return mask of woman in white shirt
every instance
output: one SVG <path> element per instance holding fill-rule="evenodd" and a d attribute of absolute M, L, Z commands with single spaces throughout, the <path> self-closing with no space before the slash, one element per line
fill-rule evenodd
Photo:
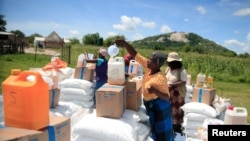
<path fill-rule="evenodd" d="M 182 134 L 182 125 L 183 121 L 184 113 L 180 107 L 184 105 L 185 103 L 186 88 L 187 74 L 186 70 L 184 69 L 182 64 L 182 60 L 179 56 L 179 54 L 175 52 L 170 52 L 172 53 L 169 53 L 167 61 L 168 67 L 166 68 L 165 73 L 168 83 L 170 94 L 170 100 L 172 108 L 172 112 L 173 126 L 174 131 Z"/>

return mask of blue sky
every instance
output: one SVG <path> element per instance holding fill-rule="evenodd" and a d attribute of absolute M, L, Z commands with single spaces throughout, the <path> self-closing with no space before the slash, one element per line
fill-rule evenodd
<path fill-rule="evenodd" d="M 4 15 L 7 22 L 7 31 L 16 30 L 20 30 L 27 36 L 35 33 L 39 33 L 45 37 L 49 35 L 52 31 L 56 31 L 62 38 L 77 38 L 81 41 L 84 35 L 88 34 L 99 33 L 101 37 L 106 38 L 113 35 L 124 35 L 128 41 L 132 41 L 142 39 L 147 37 L 172 32 L 192 32 L 198 34 L 204 38 L 215 42 L 237 53 L 250 53 L 250 0 L 0 0 L 0 14 Z"/>

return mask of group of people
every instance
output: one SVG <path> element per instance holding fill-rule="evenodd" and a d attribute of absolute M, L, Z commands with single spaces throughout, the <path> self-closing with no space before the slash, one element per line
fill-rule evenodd
<path fill-rule="evenodd" d="M 153 52 L 149 58 L 146 58 L 136 51 L 129 43 L 124 40 L 116 40 L 115 43 L 122 46 L 126 48 L 128 55 L 124 60 L 128 62 L 130 59 L 134 59 L 142 65 L 144 69 L 142 84 L 143 104 L 145 105 L 151 127 L 151 136 L 154 141 L 174 141 L 175 133 L 178 132 L 182 134 L 182 128 L 183 118 L 184 114 L 180 107 L 185 104 L 186 85 L 187 77 L 187 73 L 182 64 L 182 60 L 177 52 L 172 52 L 168 54 L 158 51 Z M 97 89 L 102 85 L 107 82 L 107 61 L 105 57 L 107 55 L 107 51 L 102 48 L 99 51 L 99 58 L 96 59 L 97 66 L 96 67 L 96 80 L 97 84 L 96 89 Z M 161 67 L 167 62 L 167 66 L 165 72 L 161 72 Z"/>

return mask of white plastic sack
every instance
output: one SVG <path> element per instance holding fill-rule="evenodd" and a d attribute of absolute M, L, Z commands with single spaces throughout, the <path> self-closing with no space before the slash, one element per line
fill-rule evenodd
<path fill-rule="evenodd" d="M 150 132 L 150 128 L 147 126 L 141 123 L 134 121 L 133 118 L 134 113 L 132 111 L 128 111 L 123 114 L 125 114 L 122 118 L 118 119 L 109 118 L 101 117 L 96 117 L 96 114 L 94 109 L 93 113 L 85 116 L 76 124 L 72 132 L 78 136 L 84 136 L 84 137 L 93 135 L 93 138 L 97 139 L 101 141 L 105 139 L 105 141 L 143 141 L 146 139 Z"/>
<path fill-rule="evenodd" d="M 58 86 L 61 90 L 61 88 L 74 88 L 85 89 L 83 90 L 89 89 L 93 87 L 93 83 L 90 83 L 92 82 L 86 80 L 78 79 L 70 78 L 72 79 L 66 79 L 62 81 L 61 80 L 58 84 Z"/>
<path fill-rule="evenodd" d="M 87 90 L 75 88 L 62 88 L 60 91 L 60 101 L 69 101 L 73 100 L 88 101 L 92 99 L 94 95 L 94 90 L 93 88 L 85 89 Z"/>
<path fill-rule="evenodd" d="M 216 117 L 216 112 L 214 108 L 204 103 L 194 102 L 188 102 L 190 103 L 186 103 L 182 106 L 181 107 L 181 108 L 184 112 L 186 114 L 190 112 L 193 113 L 197 113 L 205 115 L 209 117 Z"/>
<path fill-rule="evenodd" d="M 184 119 L 185 118 L 188 120 L 199 121 L 203 121 L 208 117 L 206 115 L 197 113 L 186 113 L 188 114 L 184 115 Z"/>
<path fill-rule="evenodd" d="M 202 127 L 204 121 L 199 121 L 189 120 L 185 118 L 184 117 L 183 127 L 186 129 L 191 129 L 198 130 L 199 127 Z"/>

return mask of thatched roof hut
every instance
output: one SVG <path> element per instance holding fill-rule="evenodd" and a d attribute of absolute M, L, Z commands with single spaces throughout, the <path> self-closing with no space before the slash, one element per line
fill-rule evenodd
<path fill-rule="evenodd" d="M 49 48 L 54 48 L 63 47 L 64 43 L 64 40 L 54 31 L 46 37 L 44 41 L 45 47 L 47 48 L 51 47 Z"/>

